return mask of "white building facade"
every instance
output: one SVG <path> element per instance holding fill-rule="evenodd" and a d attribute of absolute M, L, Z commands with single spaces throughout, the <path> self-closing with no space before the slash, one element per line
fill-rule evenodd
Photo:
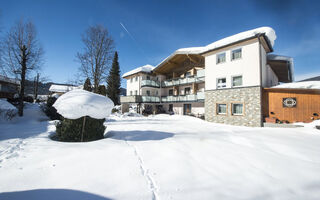
<path fill-rule="evenodd" d="M 198 47 L 179 49 L 164 60 L 154 68 L 152 67 L 147 70 L 134 70 L 130 73 L 126 73 L 123 77 L 127 79 L 127 98 L 133 98 L 132 95 L 141 95 L 141 103 L 148 97 L 153 99 L 149 103 L 154 103 L 156 108 L 161 107 L 165 113 L 188 114 L 199 116 L 204 116 L 207 121 L 237 125 L 254 126 L 262 126 L 263 118 L 263 111 L 262 95 L 263 88 L 271 87 L 279 84 L 279 82 L 291 82 L 293 75 L 293 66 L 292 59 L 285 58 L 270 54 L 273 50 L 273 45 L 276 38 L 274 30 L 268 27 L 260 28 L 240 33 L 223 39 L 210 44 L 204 47 Z"/>

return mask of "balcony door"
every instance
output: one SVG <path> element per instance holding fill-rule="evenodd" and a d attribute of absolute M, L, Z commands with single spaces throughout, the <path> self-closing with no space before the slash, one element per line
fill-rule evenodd
<path fill-rule="evenodd" d="M 192 114 L 191 113 L 191 104 L 184 104 L 183 114 L 186 115 Z"/>

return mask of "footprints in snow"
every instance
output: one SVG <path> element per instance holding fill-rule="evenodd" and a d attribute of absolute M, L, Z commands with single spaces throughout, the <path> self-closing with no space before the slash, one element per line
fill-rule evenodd
<path fill-rule="evenodd" d="M 5 161 L 19 156 L 19 151 L 22 150 L 23 150 L 23 145 L 24 147 L 25 143 L 23 140 L 19 139 L 13 141 L 11 141 L 6 144 L 9 144 L 9 147 L 1 151 L 0 149 L 0 164 L 4 162 Z M 0 165 L 0 169 L 2 166 Z"/>

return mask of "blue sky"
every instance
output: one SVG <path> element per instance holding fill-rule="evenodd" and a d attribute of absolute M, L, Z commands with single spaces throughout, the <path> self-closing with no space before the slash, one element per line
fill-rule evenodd
<path fill-rule="evenodd" d="M 50 77 L 51 81 L 62 83 L 75 80 L 79 65 L 75 59 L 76 53 L 82 50 L 81 35 L 89 25 L 102 24 L 107 27 L 115 42 L 119 57 L 119 61 L 122 73 L 146 64 L 156 65 L 178 48 L 197 46 L 203 46 L 228 36 L 251 29 L 263 26 L 269 26 L 275 29 L 277 36 L 274 47 L 275 53 L 294 57 L 295 69 L 295 76 L 297 80 L 313 76 L 320 75 L 320 1 L 284 0 L 263 0 L 235 1 L 231 0 L 223 1 L 210 1 L 156 0 L 142 1 L 120 0 L 116 1 L 110 0 L 55 0 L 31 0 L 27 1 L 7 0 L 0 0 L 0 25 L 5 33 L 19 18 L 25 18 L 33 21 L 37 29 L 39 39 L 45 51 L 45 63 L 42 74 Z M 133 37 L 130 37 L 119 23 L 124 25 Z"/>

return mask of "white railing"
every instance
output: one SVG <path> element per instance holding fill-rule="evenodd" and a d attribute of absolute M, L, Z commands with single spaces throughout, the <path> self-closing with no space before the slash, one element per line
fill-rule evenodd
<path fill-rule="evenodd" d="M 203 92 L 198 92 L 197 95 L 197 100 L 204 100 L 205 96 L 205 93 Z"/>
<path fill-rule="evenodd" d="M 159 87 L 160 87 L 160 82 L 159 81 L 149 80 L 142 80 L 141 84 L 142 88 L 144 86 Z"/>
<path fill-rule="evenodd" d="M 185 84 L 191 84 L 197 82 L 204 82 L 205 80 L 204 75 L 205 77 L 205 70 L 203 69 L 197 71 L 197 75 L 189 77 L 184 78 L 180 78 L 168 80 L 163 81 L 162 84 L 163 87 L 173 86 Z"/>
<path fill-rule="evenodd" d="M 160 97 L 156 96 L 142 96 L 142 102 L 152 102 L 156 103 L 160 102 Z"/>

